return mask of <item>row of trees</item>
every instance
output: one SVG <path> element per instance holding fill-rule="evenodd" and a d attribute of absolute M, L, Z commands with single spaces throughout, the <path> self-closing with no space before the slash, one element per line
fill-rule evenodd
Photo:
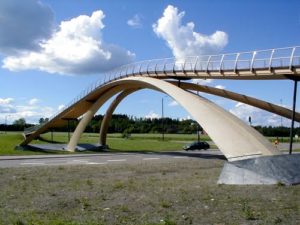
<path fill-rule="evenodd" d="M 116 114 L 118 115 L 113 115 L 108 129 L 109 133 L 175 133 L 189 134 L 196 133 L 197 130 L 202 131 L 203 129 L 195 121 L 190 119 L 186 120 L 182 120 L 167 118 L 154 118 L 156 119 L 131 117 L 121 114 Z M 265 136 L 275 136 L 282 137 L 289 136 L 290 128 L 286 127 L 257 126 L 256 126 L 254 128 L 256 129 Z M 22 131 L 26 128 L 34 125 L 31 124 L 27 124 L 24 118 L 20 118 L 22 119 L 15 120 L 12 125 L 0 124 L 0 131 Z M 103 119 L 103 115 L 95 115 L 87 127 L 85 132 L 99 132 L 101 123 Z M 77 120 L 69 121 L 69 127 L 66 125 L 60 128 L 55 128 L 54 131 L 73 131 L 77 125 L 79 121 Z M 38 123 L 43 123 L 48 121 L 48 118 L 41 118 Z M 295 128 L 295 134 L 300 134 L 300 128 Z"/>

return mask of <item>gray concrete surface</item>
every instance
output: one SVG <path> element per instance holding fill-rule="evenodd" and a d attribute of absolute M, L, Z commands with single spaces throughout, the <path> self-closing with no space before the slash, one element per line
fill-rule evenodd
<path fill-rule="evenodd" d="M 180 151 L 156 153 L 150 152 L 138 152 L 134 153 L 130 152 L 124 153 L 115 153 L 105 152 L 94 154 L 64 154 L 48 155 L 6 156 L 0 156 L 0 168 L 14 167 L 35 166 L 49 166 L 72 165 L 106 165 L 116 163 L 134 163 L 146 161 L 151 161 L 155 162 L 162 161 L 177 160 L 189 158 L 200 158 L 213 159 L 217 158 L 220 159 L 225 160 L 225 158 L 220 151 L 206 151 L 196 151 L 190 152 Z"/>
<path fill-rule="evenodd" d="M 221 184 L 238 184 L 242 185 L 249 184 L 277 184 L 281 183 L 287 185 L 293 185 L 300 184 L 300 154 L 287 155 L 270 156 L 267 156 L 232 162 L 226 162 L 220 175 L 218 183 Z"/>

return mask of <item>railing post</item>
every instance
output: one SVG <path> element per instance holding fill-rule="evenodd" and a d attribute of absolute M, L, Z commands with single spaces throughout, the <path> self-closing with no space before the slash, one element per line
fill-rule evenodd
<path fill-rule="evenodd" d="M 209 56 L 207 63 L 206 69 L 206 73 L 208 73 L 208 69 L 210 62 L 212 56 Z"/>
<path fill-rule="evenodd" d="M 166 76 L 165 66 L 166 68 L 166 61 L 168 60 L 164 60 L 163 72 Z"/>
<path fill-rule="evenodd" d="M 196 68 L 199 57 L 197 55 L 196 60 L 196 61 L 193 69 L 194 73 L 198 73 L 196 72 Z"/>
<path fill-rule="evenodd" d="M 222 73 L 223 62 L 225 55 L 226 54 L 223 54 L 220 61 L 219 69 L 219 73 Z"/>
<path fill-rule="evenodd" d="M 275 50 L 274 48 L 271 53 L 270 59 L 269 62 L 269 70 L 271 73 L 272 67 L 272 63 L 273 57 Z"/>
<path fill-rule="evenodd" d="M 238 64 L 238 60 L 239 60 L 240 53 L 237 53 L 234 66 L 234 73 L 236 73 Z"/>
<path fill-rule="evenodd" d="M 146 69 L 147 75 L 149 75 L 149 69 L 148 71 L 149 67 L 150 61 L 149 59 L 147 66 L 147 71 Z"/>
<path fill-rule="evenodd" d="M 294 55 L 296 47 L 295 49 L 295 46 L 292 50 L 291 57 L 290 55 L 289 69 L 292 70 L 292 69 L 293 65 L 292 67 Z"/>
<path fill-rule="evenodd" d="M 143 63 L 142 61 L 139 68 L 139 74 L 142 75 L 141 70 Z"/>
<path fill-rule="evenodd" d="M 186 58 L 185 58 L 183 63 L 182 66 L 182 73 L 185 74 L 187 72 L 185 72 Z"/>
<path fill-rule="evenodd" d="M 257 55 L 256 51 L 254 51 L 252 57 L 250 67 L 250 71 L 253 72 L 253 69 L 256 53 Z"/>
<path fill-rule="evenodd" d="M 158 62 L 157 64 L 156 62 L 154 71 L 157 76 L 157 66 Z"/>

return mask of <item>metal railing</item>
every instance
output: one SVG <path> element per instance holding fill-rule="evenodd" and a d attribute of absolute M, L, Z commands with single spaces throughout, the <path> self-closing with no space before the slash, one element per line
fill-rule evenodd
<path fill-rule="evenodd" d="M 48 122 L 25 129 L 24 133 L 27 134 L 35 131 L 55 119 L 58 115 L 72 106 L 92 92 L 111 81 L 126 77 L 139 75 L 156 77 L 159 74 L 164 74 L 167 78 L 170 76 L 175 77 L 179 73 L 192 73 L 197 74 L 201 72 L 207 73 L 212 72 L 231 72 L 236 73 L 239 71 L 248 71 L 252 72 L 259 69 L 266 69 L 270 70 L 278 68 L 286 68 L 291 70 L 295 67 L 300 67 L 300 46 L 295 46 L 293 47 L 281 48 L 255 51 L 215 55 L 193 56 L 180 59 L 171 58 L 147 60 L 124 65 L 105 74 L 97 81 L 90 85 L 63 108 L 50 118 Z"/>

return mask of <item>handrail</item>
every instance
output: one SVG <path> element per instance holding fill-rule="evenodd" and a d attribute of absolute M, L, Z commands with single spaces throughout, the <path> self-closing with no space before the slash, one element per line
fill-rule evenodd
<path fill-rule="evenodd" d="M 123 65 L 118 68 L 108 72 L 98 80 L 90 85 L 85 89 L 63 108 L 52 116 L 47 122 L 31 127 L 25 129 L 23 133 L 28 134 L 35 131 L 48 123 L 57 117 L 61 113 L 67 113 L 69 108 L 77 103 L 103 85 L 111 81 L 125 77 L 131 76 L 136 74 L 150 76 L 150 75 L 157 76 L 158 73 L 164 74 L 167 78 L 170 73 L 172 77 L 177 76 L 175 72 L 186 74 L 186 72 L 193 72 L 197 77 L 200 71 L 208 74 L 214 70 L 222 74 L 225 70 L 230 71 L 235 74 L 242 69 L 248 69 L 251 73 L 256 69 L 264 68 L 270 71 L 275 68 L 286 67 L 290 69 L 296 66 L 300 67 L 300 46 L 291 47 L 281 48 L 243 52 L 225 54 L 192 56 L 179 59 L 174 58 L 170 58 L 146 60 L 125 65 Z M 172 68 L 168 67 L 170 64 Z"/>

